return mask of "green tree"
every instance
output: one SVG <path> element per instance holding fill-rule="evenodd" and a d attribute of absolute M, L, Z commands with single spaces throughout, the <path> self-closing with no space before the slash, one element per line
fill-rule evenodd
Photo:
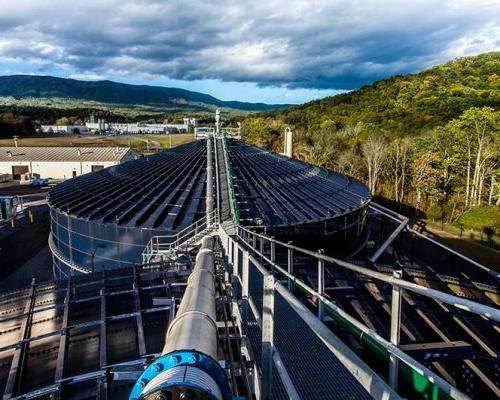
<path fill-rule="evenodd" d="M 71 118 L 65 117 L 61 117 L 56 120 L 56 125 L 61 126 L 71 125 L 72 123 L 70 119 Z"/>

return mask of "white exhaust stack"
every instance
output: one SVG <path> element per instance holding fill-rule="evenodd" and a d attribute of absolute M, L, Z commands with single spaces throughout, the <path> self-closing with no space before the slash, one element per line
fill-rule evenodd
<path fill-rule="evenodd" d="M 293 154 L 293 138 L 292 131 L 289 126 L 285 129 L 284 140 L 284 153 L 287 157 L 292 158 Z"/>

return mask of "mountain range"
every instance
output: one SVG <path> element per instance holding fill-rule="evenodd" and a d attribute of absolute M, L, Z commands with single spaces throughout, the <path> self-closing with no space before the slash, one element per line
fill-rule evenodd
<path fill-rule="evenodd" d="M 11 98 L 15 101 L 25 99 L 67 99 L 73 101 L 90 101 L 107 104 L 134 106 L 146 106 L 158 109 L 169 109 L 184 110 L 194 109 L 200 111 L 212 111 L 216 108 L 220 108 L 248 112 L 264 111 L 283 108 L 289 106 L 285 104 L 275 104 L 253 103 L 234 101 L 223 101 L 210 95 L 178 88 L 173 88 L 143 85 L 134 85 L 115 82 L 107 80 L 99 81 L 86 81 L 48 76 L 28 75 L 12 75 L 8 76 L 0 76 L 0 97 Z"/>

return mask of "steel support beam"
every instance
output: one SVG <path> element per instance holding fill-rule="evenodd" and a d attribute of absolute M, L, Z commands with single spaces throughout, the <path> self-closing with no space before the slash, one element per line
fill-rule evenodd
<path fill-rule="evenodd" d="M 375 263 L 378 259 L 385 251 L 390 244 L 397 238 L 400 233 L 401 232 L 407 227 L 409 219 L 405 217 L 401 222 L 399 225 L 391 234 L 370 259 L 371 263 Z M 393 250 L 393 254 L 394 256 L 394 252 Z"/>
<path fill-rule="evenodd" d="M 143 323 L 141 309 L 139 291 L 139 280 L 138 282 L 136 267 L 132 266 L 134 278 L 133 286 L 135 309 L 137 313 L 136 319 L 139 353 L 141 357 L 146 354 L 145 340 Z"/>
<path fill-rule="evenodd" d="M 8 399 L 12 398 L 17 390 L 18 378 L 22 372 L 26 348 L 26 343 L 22 342 L 16 349 L 11 364 L 4 392 L 4 399 Z M 30 328 L 32 317 L 32 311 L 34 306 L 35 292 L 35 279 L 33 278 L 31 282 L 31 285 L 29 297 L 26 302 L 24 310 L 26 317 L 22 322 L 20 332 L 20 340 L 26 340 L 30 333 Z"/>
<path fill-rule="evenodd" d="M 452 342 L 413 343 L 399 346 L 400 349 L 414 358 L 427 362 L 431 361 L 450 360 L 452 359 L 457 360 L 462 360 L 466 358 L 471 358 L 474 353 L 473 346 L 469 343 L 462 341 L 450 341 Z"/>

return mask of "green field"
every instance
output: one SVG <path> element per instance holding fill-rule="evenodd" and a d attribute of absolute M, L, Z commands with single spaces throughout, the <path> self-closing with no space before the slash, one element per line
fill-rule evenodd
<path fill-rule="evenodd" d="M 40 137 L 18 138 L 18 146 L 33 147 L 71 146 L 74 147 L 112 147 L 116 146 L 123 147 L 130 147 L 135 150 L 143 153 L 147 151 L 148 147 L 152 150 L 168 148 L 189 142 L 194 139 L 192 134 L 177 134 L 173 135 L 130 135 L 110 136 L 88 135 L 73 135 L 53 137 Z M 14 146 L 14 139 L 0 139 L 0 147 Z"/>

